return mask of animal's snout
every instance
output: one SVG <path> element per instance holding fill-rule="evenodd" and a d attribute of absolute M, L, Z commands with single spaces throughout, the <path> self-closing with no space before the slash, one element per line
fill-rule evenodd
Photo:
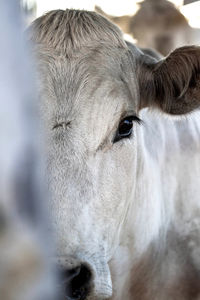
<path fill-rule="evenodd" d="M 64 292 L 65 298 L 69 300 L 82 300 L 86 299 L 90 292 L 91 291 L 93 278 L 92 273 L 89 266 L 85 264 L 82 264 L 74 268 L 62 270 L 61 274 L 62 280 L 62 289 Z"/>

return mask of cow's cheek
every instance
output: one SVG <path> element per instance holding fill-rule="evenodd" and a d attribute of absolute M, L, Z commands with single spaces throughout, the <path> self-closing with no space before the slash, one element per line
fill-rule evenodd
<path fill-rule="evenodd" d="M 91 212 L 90 216 L 96 224 L 93 226 L 98 234 L 96 235 L 96 239 L 104 247 L 108 257 L 111 257 L 118 246 L 120 242 L 121 231 L 123 230 L 124 220 L 129 208 L 130 202 L 133 196 L 134 188 L 135 167 L 136 153 L 133 141 L 125 141 L 125 143 L 119 143 L 119 145 L 114 146 L 108 151 L 98 153 L 94 156 L 90 157 L 87 164 L 93 179 L 93 191 L 94 197 L 91 203 Z"/>

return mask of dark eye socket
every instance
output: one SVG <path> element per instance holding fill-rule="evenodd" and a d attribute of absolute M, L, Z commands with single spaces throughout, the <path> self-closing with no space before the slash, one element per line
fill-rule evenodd
<path fill-rule="evenodd" d="M 140 123 L 141 121 L 138 117 L 134 116 L 129 116 L 120 121 L 117 131 L 117 132 L 113 141 L 113 143 L 114 143 L 124 138 L 128 138 L 130 137 L 132 133 L 133 121 Z"/>

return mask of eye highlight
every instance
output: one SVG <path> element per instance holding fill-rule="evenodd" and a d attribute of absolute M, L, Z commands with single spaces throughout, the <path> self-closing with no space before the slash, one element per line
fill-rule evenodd
<path fill-rule="evenodd" d="M 115 137 L 113 141 L 113 143 L 115 143 L 124 138 L 128 138 L 132 135 L 133 123 L 134 121 L 140 123 L 141 123 L 141 120 L 136 116 L 128 116 L 120 121 Z"/>

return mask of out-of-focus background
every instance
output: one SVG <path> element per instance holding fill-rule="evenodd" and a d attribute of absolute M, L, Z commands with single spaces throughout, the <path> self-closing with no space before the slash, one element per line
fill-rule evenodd
<path fill-rule="evenodd" d="M 190 0 L 143 0 L 136 1 L 132 0 L 115 1 L 97 0 L 20 0 L 26 12 L 26 23 L 28 24 L 36 18 L 50 10 L 71 8 L 80 9 L 95 10 L 108 18 L 115 23 L 121 28 L 125 35 L 126 40 L 136 43 L 139 47 L 155 49 L 163 55 L 166 55 L 173 50 L 178 47 L 189 44 L 200 44 L 200 1 Z"/>
<path fill-rule="evenodd" d="M 110 1 L 102 0 L 21 0 L 23 5 L 29 11 L 30 15 L 30 20 L 41 15 L 49 10 L 61 8 L 60 9 L 72 8 L 83 9 L 94 10 L 95 5 L 99 6 L 108 13 L 119 16 L 127 14 L 132 15 L 136 13 L 139 8 L 139 3 L 143 2 L 140 0 L 124 0 L 119 1 L 109 0 Z M 200 1 L 185 0 L 170 0 L 170 2 L 174 3 L 176 7 L 180 9 L 183 14 L 188 20 L 190 25 L 196 27 L 200 27 Z"/>

